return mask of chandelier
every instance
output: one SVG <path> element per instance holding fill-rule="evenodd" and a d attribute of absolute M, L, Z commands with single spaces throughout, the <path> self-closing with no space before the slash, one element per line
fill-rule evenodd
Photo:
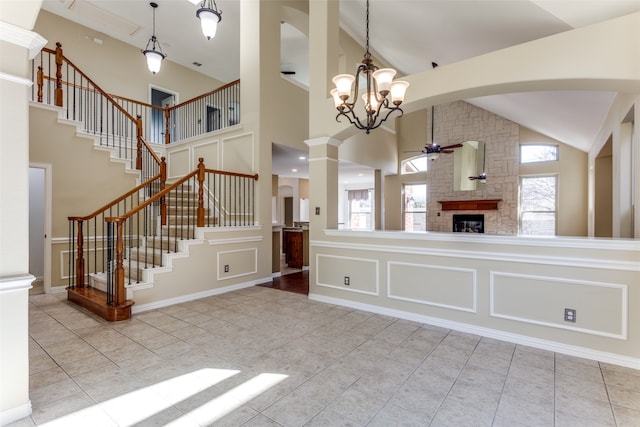
<path fill-rule="evenodd" d="M 340 116 L 346 117 L 349 122 L 369 134 L 371 130 L 378 127 L 389 118 L 390 114 L 398 110 L 401 117 L 403 112 L 400 106 L 404 100 L 405 92 L 410 83 L 403 81 L 392 81 L 397 71 L 390 68 L 379 69 L 373 62 L 369 48 L 369 0 L 366 0 L 366 49 L 362 63 L 358 66 L 355 76 L 348 74 L 338 74 L 332 80 L 336 86 L 331 92 L 338 113 L 335 120 L 340 122 Z M 366 81 L 366 91 L 363 96 L 365 118 L 360 119 L 354 109 L 357 102 L 361 74 Z M 355 80 L 354 96 L 350 102 L 351 89 Z"/>
<path fill-rule="evenodd" d="M 160 70 L 162 61 L 166 56 L 162 51 L 160 44 L 155 35 L 155 10 L 158 6 L 158 4 L 154 2 L 150 2 L 153 12 L 153 29 L 152 36 L 147 43 L 146 47 L 142 52 L 145 56 L 147 60 L 147 65 L 149 70 L 154 74 L 155 74 Z M 158 50 L 155 50 L 157 46 Z"/>
<path fill-rule="evenodd" d="M 202 31 L 205 36 L 208 40 L 215 37 L 218 23 L 221 21 L 221 17 L 222 11 L 218 11 L 215 0 L 203 0 L 199 8 L 196 13 L 196 16 L 200 19 Z"/>

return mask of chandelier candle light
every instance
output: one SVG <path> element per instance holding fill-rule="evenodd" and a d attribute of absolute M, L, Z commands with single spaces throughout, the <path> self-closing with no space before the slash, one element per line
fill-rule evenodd
<path fill-rule="evenodd" d="M 145 56 L 147 60 L 147 65 L 150 71 L 155 74 L 160 70 L 162 61 L 166 56 L 162 51 L 160 44 L 155 35 L 155 10 L 158 6 L 158 4 L 154 2 L 150 2 L 153 12 L 153 29 L 152 36 L 147 43 L 146 47 L 142 52 Z M 155 50 L 157 46 L 158 50 Z"/>
<path fill-rule="evenodd" d="M 215 37 L 218 23 L 221 21 L 222 10 L 218 11 L 215 0 L 203 0 L 200 7 L 196 12 L 196 16 L 200 19 L 202 31 L 205 36 L 208 40 Z"/>
<path fill-rule="evenodd" d="M 358 67 L 355 76 L 348 74 L 339 74 L 332 79 L 336 87 L 331 92 L 338 113 L 335 120 L 339 122 L 341 116 L 346 117 L 350 123 L 369 134 L 371 130 L 376 128 L 386 121 L 392 112 L 399 111 L 401 117 L 403 112 L 400 106 L 404 100 L 405 92 L 410 83 L 403 81 L 392 81 L 397 71 L 391 68 L 379 69 L 373 62 L 369 48 L 369 0 L 366 0 L 366 50 L 363 61 Z M 364 110 L 366 114 L 366 120 L 361 120 L 354 111 L 354 106 L 358 100 L 359 82 L 361 73 L 366 80 L 366 92 L 362 97 L 364 104 Z M 355 88 L 353 101 L 349 102 L 353 82 L 355 81 Z"/>

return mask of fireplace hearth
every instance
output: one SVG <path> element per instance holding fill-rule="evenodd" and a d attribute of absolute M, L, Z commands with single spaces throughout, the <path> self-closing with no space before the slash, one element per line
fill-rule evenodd
<path fill-rule="evenodd" d="M 453 224 L 452 228 L 453 232 L 481 233 L 484 233 L 484 214 L 453 214 Z"/>

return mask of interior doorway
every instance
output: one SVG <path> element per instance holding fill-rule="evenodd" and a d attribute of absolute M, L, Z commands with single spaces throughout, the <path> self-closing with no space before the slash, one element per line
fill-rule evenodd
<path fill-rule="evenodd" d="M 51 270 L 50 226 L 51 210 L 51 165 L 31 163 L 29 170 L 29 272 L 35 277 L 30 294 L 48 293 L 51 289 L 51 280 L 50 276 Z"/>
<path fill-rule="evenodd" d="M 292 227 L 293 225 L 293 197 L 285 197 L 284 200 L 284 225 L 288 227 Z"/>
<path fill-rule="evenodd" d="M 164 110 L 157 109 L 153 109 L 148 127 L 148 131 L 146 137 L 148 141 L 160 144 L 165 144 L 166 120 Z M 156 87 L 150 87 L 150 104 L 164 109 L 167 106 L 171 107 L 177 104 L 177 93 Z M 179 139 L 179 128 L 175 115 L 171 115 L 169 126 L 169 131 L 171 135 L 171 140 L 175 141 Z"/>
<path fill-rule="evenodd" d="M 594 178 L 595 186 L 594 209 L 594 237 L 613 237 L 613 170 L 612 141 L 611 136 L 595 158 L 595 174 Z"/>

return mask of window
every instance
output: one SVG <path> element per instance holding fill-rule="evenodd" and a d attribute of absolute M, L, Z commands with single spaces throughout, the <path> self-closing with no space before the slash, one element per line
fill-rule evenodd
<path fill-rule="evenodd" d="M 520 182 L 520 234 L 525 235 L 556 235 L 556 194 L 557 180 L 556 176 L 539 176 L 537 177 L 521 177 Z"/>
<path fill-rule="evenodd" d="M 528 163 L 552 161 L 558 161 L 558 145 L 540 144 L 536 144 L 534 145 L 520 145 L 520 163 Z"/>
<path fill-rule="evenodd" d="M 426 155 L 419 155 L 421 156 L 416 156 L 402 161 L 401 168 L 401 174 L 408 174 L 427 171 L 427 164 L 428 164 Z"/>
<path fill-rule="evenodd" d="M 426 231 L 426 184 L 405 184 L 403 187 L 403 229 L 406 231 Z"/>
<path fill-rule="evenodd" d="M 373 195 L 372 191 L 367 189 L 361 190 L 347 190 L 347 194 L 349 215 L 349 222 L 348 227 L 352 229 L 369 230 L 373 228 L 372 212 L 373 202 L 372 204 Z"/>

